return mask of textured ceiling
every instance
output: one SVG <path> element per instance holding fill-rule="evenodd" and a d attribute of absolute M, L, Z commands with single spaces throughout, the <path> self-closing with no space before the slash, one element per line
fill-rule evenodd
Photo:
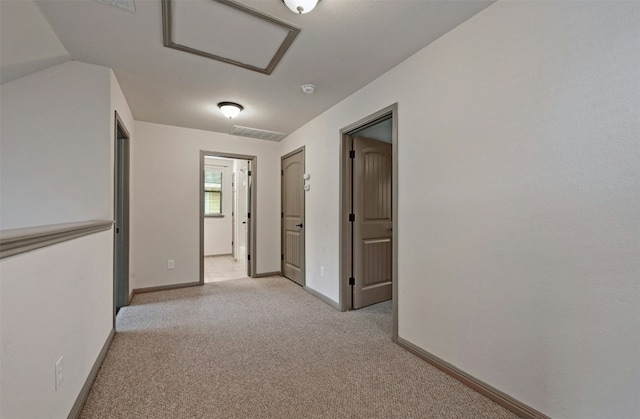
<path fill-rule="evenodd" d="M 310 14 L 295 15 L 279 0 L 243 0 L 239 2 L 261 12 L 286 21 L 302 30 L 271 76 L 202 57 L 163 47 L 161 0 L 136 0 L 134 13 L 91 0 L 42 0 L 35 2 L 72 59 L 111 67 L 114 71 L 136 120 L 229 133 L 233 124 L 286 133 L 290 133 L 491 4 L 494 0 L 443 0 L 322 0 Z M 230 122 L 217 111 L 216 104 L 221 101 L 234 101 L 244 105 L 245 111 Z M 230 43 L 241 41 L 236 33 L 232 40 L 219 37 L 202 42 L 210 42 L 212 48 L 227 48 Z M 315 95 L 305 95 L 299 87 L 304 83 L 314 83 L 317 87 Z M 207 18 L 211 26 L 222 25 L 215 14 Z M 198 2 L 211 0 L 188 0 L 183 6 Z M 245 36 L 247 42 L 253 34 L 249 31 Z"/>

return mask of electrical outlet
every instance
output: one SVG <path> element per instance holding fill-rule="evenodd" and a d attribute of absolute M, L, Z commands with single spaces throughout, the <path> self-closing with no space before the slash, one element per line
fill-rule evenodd
<path fill-rule="evenodd" d="M 323 277 L 325 276 L 325 268 L 326 267 L 322 266 L 320 268 L 320 276 Z"/>
<path fill-rule="evenodd" d="M 168 265 L 167 265 L 169 270 L 175 269 L 174 268 L 174 260 L 168 260 Z"/>
<path fill-rule="evenodd" d="M 57 390 L 61 387 L 63 380 L 63 356 L 61 356 L 55 365 L 55 391 L 59 391 Z"/>

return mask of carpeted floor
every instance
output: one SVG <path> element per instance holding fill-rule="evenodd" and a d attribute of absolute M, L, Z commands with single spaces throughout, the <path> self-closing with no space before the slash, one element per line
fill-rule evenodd
<path fill-rule="evenodd" d="M 391 306 L 389 302 L 346 313 L 338 312 L 281 276 L 256 279 L 247 278 L 213 283 L 198 287 L 136 295 L 131 306 L 123 308 L 118 315 L 116 335 L 82 412 L 81 418 L 514 418 L 514 415 L 391 342 Z"/>

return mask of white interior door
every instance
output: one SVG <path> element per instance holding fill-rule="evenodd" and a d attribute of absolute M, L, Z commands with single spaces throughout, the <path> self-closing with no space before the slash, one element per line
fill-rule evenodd
<path fill-rule="evenodd" d="M 236 222 L 235 241 L 234 243 L 236 260 L 246 263 L 247 259 L 247 250 L 248 196 L 248 181 L 247 177 L 248 167 L 248 162 L 244 160 L 237 160 L 236 183 L 236 211 L 235 216 Z"/>

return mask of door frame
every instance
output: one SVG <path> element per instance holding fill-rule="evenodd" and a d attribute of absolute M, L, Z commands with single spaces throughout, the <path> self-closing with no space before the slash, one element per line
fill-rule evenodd
<path fill-rule="evenodd" d="M 128 305 L 131 298 L 129 280 L 130 261 L 129 240 L 130 212 L 130 134 L 119 115 L 115 110 L 114 117 L 114 183 L 113 194 L 114 198 L 113 259 L 113 327 L 116 326 L 117 305 L 119 300 L 127 302 L 120 307 Z M 126 260 L 123 267 L 122 255 Z M 123 181 L 123 187 L 119 184 L 119 180 Z M 117 216 L 121 211 L 122 217 Z"/>
<path fill-rule="evenodd" d="M 303 225 L 302 230 L 302 245 L 304 250 L 301 263 L 302 281 L 301 287 L 306 287 L 306 191 L 303 190 L 303 204 L 304 210 L 302 216 L 302 221 Z M 284 215 L 284 202 L 282 166 L 285 159 L 302 151 L 303 169 L 303 173 L 306 173 L 306 146 L 302 146 L 282 156 L 281 157 L 281 177 L 280 188 L 281 214 Z M 282 215 L 281 217 L 280 235 L 281 239 L 281 255 L 284 255 L 284 248 L 285 244 L 284 235 L 284 225 Z M 281 257 L 280 271 L 284 277 L 284 260 Z"/>
<path fill-rule="evenodd" d="M 249 172 L 248 176 L 249 198 L 250 202 L 249 209 L 247 240 L 247 275 L 250 277 L 256 277 L 257 253 L 257 233 L 256 235 L 257 217 L 257 156 L 237 154 L 204 150 L 200 150 L 199 198 L 199 229 L 200 275 L 199 284 L 204 285 L 205 270 L 204 265 L 204 187 L 205 156 L 244 160 L 249 161 Z"/>
<path fill-rule="evenodd" d="M 351 148 L 350 134 L 389 116 L 392 120 L 392 198 L 393 224 L 392 241 L 393 245 L 392 262 L 392 294 L 393 316 L 393 332 L 392 337 L 395 342 L 398 335 L 398 232 L 398 102 L 359 120 L 345 127 L 340 130 L 340 183 L 340 248 L 339 252 L 340 266 L 339 302 L 341 311 L 347 311 L 352 309 L 351 300 L 351 291 L 349 280 L 352 270 L 352 229 L 349 216 L 351 210 L 353 189 L 351 160 L 349 155 Z"/>

